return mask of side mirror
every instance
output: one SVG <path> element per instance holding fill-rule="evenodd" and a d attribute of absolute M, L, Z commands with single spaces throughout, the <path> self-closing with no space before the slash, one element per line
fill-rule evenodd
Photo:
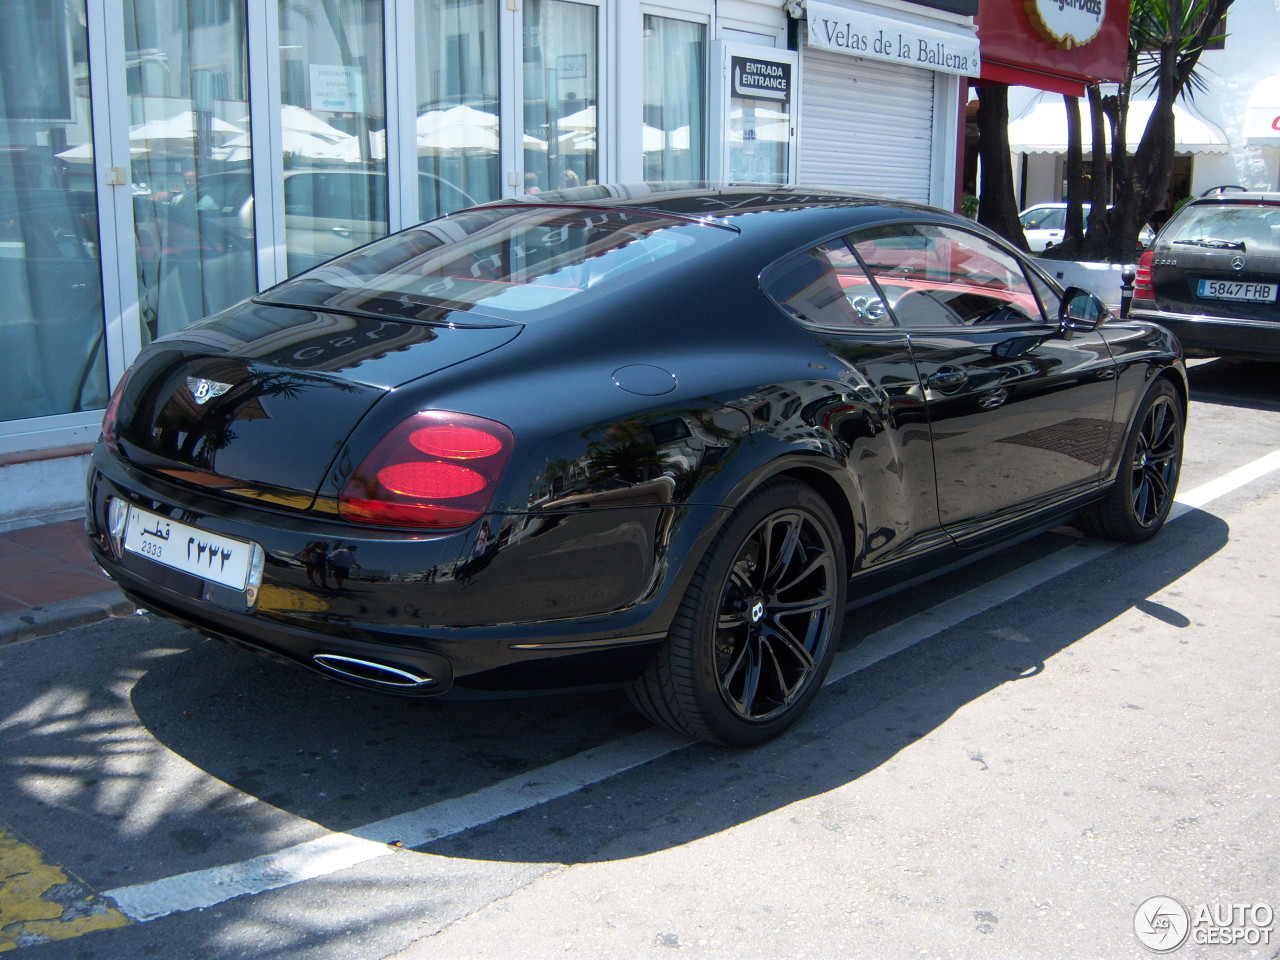
<path fill-rule="evenodd" d="M 1094 331 L 1110 316 L 1109 308 L 1096 296 L 1080 287 L 1069 287 L 1065 292 L 1062 299 L 1058 318 L 1060 328 L 1066 338 L 1074 331 Z"/>

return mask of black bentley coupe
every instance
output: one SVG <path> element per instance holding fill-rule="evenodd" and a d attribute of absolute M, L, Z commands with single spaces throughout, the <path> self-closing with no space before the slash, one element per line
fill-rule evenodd
<path fill-rule="evenodd" d="M 415 696 L 482 696 L 619 685 L 651 720 L 711 742 L 749 746 L 785 730 L 814 698 L 836 651 L 847 597 L 906 580 L 1039 529 L 1075 520 L 1091 535 L 1139 542 L 1157 533 L 1172 506 L 1180 465 L 1188 389 L 1177 341 L 1156 323 L 1119 321 L 1089 292 L 1062 288 L 997 237 L 963 218 L 924 206 L 800 187 L 640 184 L 587 187 L 487 204 L 427 222 L 344 255 L 147 346 L 112 396 L 88 479 L 89 534 L 94 555 L 136 603 L 204 633 L 362 687 Z"/>

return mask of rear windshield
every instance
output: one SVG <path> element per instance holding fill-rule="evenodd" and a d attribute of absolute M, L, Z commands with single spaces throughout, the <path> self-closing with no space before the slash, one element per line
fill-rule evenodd
<path fill-rule="evenodd" d="M 1232 202 L 1227 203 L 1198 204 L 1187 207 L 1168 227 L 1163 240 L 1179 246 L 1231 249 L 1247 252 L 1280 255 L 1280 205 L 1273 203 Z"/>
<path fill-rule="evenodd" d="M 475 322 L 484 323 L 483 315 L 526 321 L 589 292 L 605 293 L 687 260 L 688 256 L 730 240 L 737 229 L 642 211 L 519 204 L 476 209 L 438 219 L 361 248 L 304 273 L 259 296 L 265 302 L 435 320 L 442 311 L 478 311 Z M 449 313 L 451 322 L 460 322 L 457 313 Z"/>

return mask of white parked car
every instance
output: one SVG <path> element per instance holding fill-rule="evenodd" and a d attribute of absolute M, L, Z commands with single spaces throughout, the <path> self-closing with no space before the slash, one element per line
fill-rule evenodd
<path fill-rule="evenodd" d="M 1030 251 L 1034 253 L 1043 251 L 1050 246 L 1060 243 L 1065 235 L 1065 225 L 1067 206 L 1065 202 L 1036 204 L 1022 211 L 1019 216 Z M 1144 225 L 1139 235 L 1139 242 L 1144 250 L 1154 238 L 1154 231 L 1148 226 Z M 1089 215 L 1091 204 L 1082 204 L 1083 215 L 1086 221 Z"/>

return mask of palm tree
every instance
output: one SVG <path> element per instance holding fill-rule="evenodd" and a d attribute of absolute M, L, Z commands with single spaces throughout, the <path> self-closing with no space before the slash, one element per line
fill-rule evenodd
<path fill-rule="evenodd" d="M 1198 70 L 1199 57 L 1209 43 L 1222 38 L 1218 28 L 1233 0 L 1132 0 L 1126 75 L 1115 96 L 1102 98 L 1096 89 L 1089 91 L 1095 149 L 1094 190 L 1088 235 L 1068 235 L 1059 252 L 1062 256 L 1123 262 L 1132 259 L 1140 230 L 1166 202 L 1175 151 L 1174 103 L 1206 88 Z M 1130 95 L 1136 90 L 1155 93 L 1154 107 L 1136 152 L 1130 157 L 1127 147 L 1127 120 Z M 1099 181 L 1103 121 L 1111 128 L 1112 144 L 1113 209 L 1106 211 L 1105 178 Z M 1080 177 L 1082 166 L 1068 171 L 1070 195 L 1072 176 Z"/>

